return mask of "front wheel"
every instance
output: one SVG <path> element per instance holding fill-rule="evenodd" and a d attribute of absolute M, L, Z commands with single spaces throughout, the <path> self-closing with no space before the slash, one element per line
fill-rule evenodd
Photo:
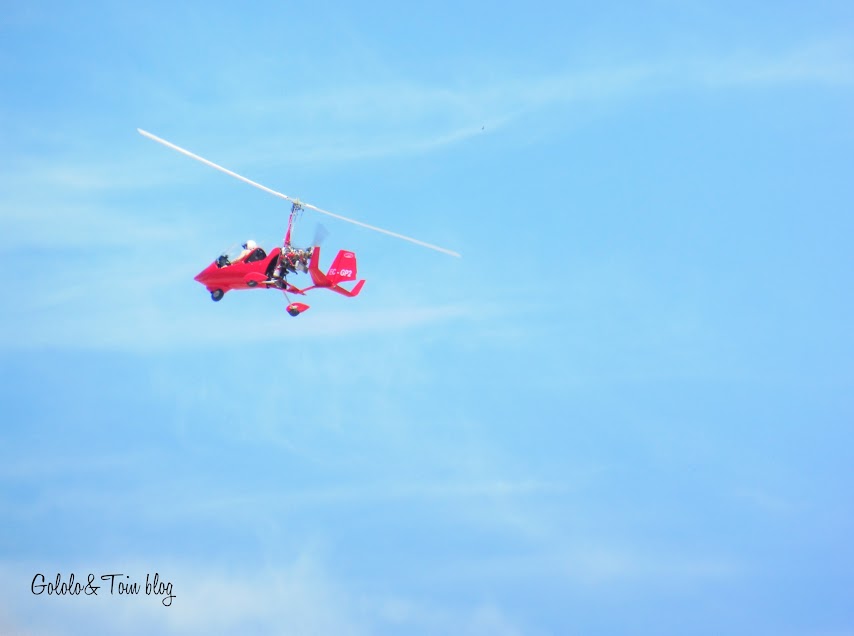
<path fill-rule="evenodd" d="M 211 298 L 214 302 L 218 302 L 219 301 L 223 298 L 224 294 L 223 290 L 219 289 L 218 289 L 211 291 Z"/>

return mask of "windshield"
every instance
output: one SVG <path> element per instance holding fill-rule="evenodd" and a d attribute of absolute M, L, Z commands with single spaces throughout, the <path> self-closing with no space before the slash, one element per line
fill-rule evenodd
<path fill-rule="evenodd" d="M 243 249 L 242 245 L 238 244 L 234 244 L 222 252 L 221 256 L 226 257 L 230 262 L 234 262 L 242 253 Z"/>
<path fill-rule="evenodd" d="M 230 265 L 239 258 L 243 251 L 242 245 L 238 244 L 235 244 L 222 251 L 215 261 L 218 267 L 222 267 Z"/>

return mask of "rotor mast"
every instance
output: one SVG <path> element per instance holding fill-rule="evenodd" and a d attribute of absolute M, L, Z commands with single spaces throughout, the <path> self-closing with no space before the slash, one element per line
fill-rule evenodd
<path fill-rule="evenodd" d="M 303 208 L 303 204 L 298 200 L 294 200 L 292 203 L 291 211 L 289 216 L 287 229 L 284 241 L 285 249 L 290 248 L 291 242 L 291 235 L 293 226 L 297 215 Z"/>

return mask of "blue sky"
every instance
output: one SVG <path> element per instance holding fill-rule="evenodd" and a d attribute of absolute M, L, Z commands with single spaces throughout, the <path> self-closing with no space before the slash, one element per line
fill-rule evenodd
<path fill-rule="evenodd" d="M 9 265 L 0 333 L 2 427 L 0 469 L 0 632 L 27 635 L 97 633 L 151 634 L 754 634 L 842 636 L 854 634 L 854 452 L 852 253 L 854 194 L 854 10 L 850 3 L 620 2 L 598 3 L 337 3 L 149 4 L 19 2 L 0 17 L 0 226 Z M 278 190 L 345 215 L 462 252 L 459 260 L 305 212 L 296 241 L 309 242 L 319 219 L 329 231 L 323 254 L 352 248 L 367 284 L 357 300 L 317 292 L 309 312 L 293 320 L 275 292 L 235 292 L 216 305 L 192 278 L 224 248 L 250 237 L 269 247 L 282 241 L 288 205 L 138 136 L 139 126 Z M 171 608 L 148 596 L 46 597 L 29 592 L 34 574 L 123 573 L 136 582 L 155 572 L 175 586 Z"/>

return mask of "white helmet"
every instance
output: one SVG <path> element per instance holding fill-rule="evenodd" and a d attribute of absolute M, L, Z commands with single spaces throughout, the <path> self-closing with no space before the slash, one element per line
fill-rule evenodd
<path fill-rule="evenodd" d="M 243 244 L 243 248 L 249 250 L 255 250 L 257 247 L 257 243 L 256 245 L 255 241 L 250 239 L 250 240 L 245 241 L 247 242 Z"/>

